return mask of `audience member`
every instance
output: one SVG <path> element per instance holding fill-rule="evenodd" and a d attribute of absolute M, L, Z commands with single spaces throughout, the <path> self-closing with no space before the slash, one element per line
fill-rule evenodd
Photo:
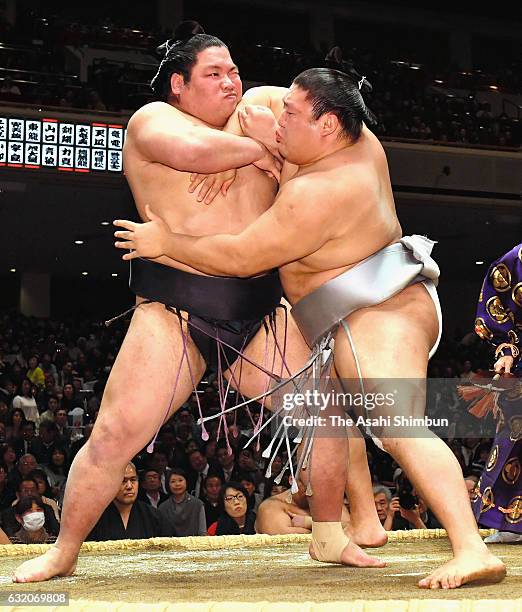
<path fill-rule="evenodd" d="M 35 544 L 52 543 L 56 541 L 56 535 L 48 532 L 46 528 L 46 517 L 44 511 L 45 505 L 39 496 L 31 495 L 20 500 L 13 508 L 16 520 L 19 525 L 19 529 L 10 537 L 12 544 Z"/>
<path fill-rule="evenodd" d="M 140 484 L 138 498 L 142 501 L 149 504 L 155 508 L 158 508 L 160 504 L 168 499 L 168 495 L 162 492 L 160 475 L 158 471 L 151 468 L 143 470 L 140 474 L 139 483 Z"/>
<path fill-rule="evenodd" d="M 203 498 L 207 529 L 218 520 L 220 513 L 219 498 L 222 486 L 222 481 L 219 475 L 212 472 L 211 471 L 203 482 Z"/>
<path fill-rule="evenodd" d="M 126 468 L 118 494 L 104 512 L 87 538 L 87 541 L 97 541 L 131 539 L 146 539 L 161 536 L 161 520 L 157 509 L 137 499 L 139 486 L 137 472 L 133 463 L 129 463 Z"/>
<path fill-rule="evenodd" d="M 255 522 L 256 518 L 255 513 L 248 509 L 248 493 L 241 484 L 233 482 L 228 482 L 222 488 L 219 500 L 220 516 L 216 523 L 210 526 L 208 530 L 209 535 L 228 535 L 255 534 Z"/>
<path fill-rule="evenodd" d="M 175 468 L 170 472 L 168 483 L 171 495 L 169 499 L 160 505 L 159 510 L 162 517 L 163 531 L 163 536 L 173 536 L 206 535 L 206 522 L 204 506 L 203 502 L 187 492 L 187 483 L 185 471 L 179 468 Z"/>
<path fill-rule="evenodd" d="M 35 422 L 37 425 L 39 422 L 39 414 L 35 398 L 34 396 L 32 383 L 28 378 L 24 378 L 21 384 L 21 394 L 17 395 L 13 398 L 12 405 L 14 409 L 20 409 L 24 412 L 25 419 Z"/>
<path fill-rule="evenodd" d="M 52 508 L 42 501 L 38 493 L 38 486 L 35 480 L 26 476 L 20 483 L 16 492 L 16 497 L 10 506 L 2 511 L 2 527 L 9 537 L 13 536 L 19 529 L 19 522 L 16 517 L 17 512 L 15 508 L 19 502 L 29 497 L 36 497 L 39 501 L 39 506 L 44 514 L 44 525 L 47 533 L 54 536 L 58 535 L 59 529 L 59 524 Z"/>

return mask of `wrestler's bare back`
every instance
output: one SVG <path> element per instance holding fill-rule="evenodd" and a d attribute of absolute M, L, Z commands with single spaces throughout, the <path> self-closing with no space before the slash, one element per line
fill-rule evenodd
<path fill-rule="evenodd" d="M 129 122 L 127 136 L 123 152 L 125 173 L 133 195 L 138 212 L 142 220 L 146 220 L 144 211 L 147 204 L 166 221 L 172 231 L 198 236 L 220 233 L 237 234 L 254 221 L 273 204 L 277 188 L 277 182 L 255 166 L 251 165 L 239 168 L 235 179 L 225 196 L 218 194 L 210 206 L 197 201 L 197 192 L 189 194 L 190 172 L 182 172 L 147 158 L 143 155 L 136 143 L 140 114 L 153 112 L 162 114 L 165 121 L 188 123 L 192 125 L 209 127 L 203 122 L 163 102 L 154 102 L 143 107 L 135 113 Z M 167 257 L 159 257 L 157 262 L 198 274 L 202 272 Z"/>
<path fill-rule="evenodd" d="M 374 134 L 365 127 L 357 143 L 298 170 L 281 188 L 280 194 L 293 182 L 314 180 L 314 192 L 322 192 L 325 196 L 317 201 L 319 226 L 310 227 L 310 231 L 321 231 L 329 237 L 319 249 L 309 255 L 280 267 L 280 276 L 285 292 L 292 304 L 329 280 L 334 278 L 384 247 L 398 241 L 403 234 L 396 214 L 386 157 L 382 146 Z M 295 214 L 299 216 L 299 203 L 296 201 Z"/>

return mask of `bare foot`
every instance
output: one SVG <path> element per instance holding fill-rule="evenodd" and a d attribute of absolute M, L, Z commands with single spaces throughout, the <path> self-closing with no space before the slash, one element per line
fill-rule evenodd
<path fill-rule="evenodd" d="M 20 565 L 15 571 L 13 577 L 13 582 L 21 583 L 46 581 L 54 577 L 61 577 L 70 576 L 76 570 L 76 557 L 72 562 L 66 558 L 61 550 L 54 546 L 39 557 L 29 560 Z"/>
<path fill-rule="evenodd" d="M 478 581 L 486 583 L 500 582 L 506 576 L 506 568 L 503 562 L 488 551 L 479 553 L 471 552 L 457 555 L 425 578 L 419 581 L 418 585 L 420 588 L 433 589 L 452 589 L 457 588 L 467 583 Z"/>
<path fill-rule="evenodd" d="M 363 548 L 374 548 L 383 546 L 387 543 L 388 539 L 387 533 L 379 522 L 378 525 L 372 522 L 367 524 L 358 524 L 352 523 L 349 529 L 349 531 L 345 530 L 348 536 L 352 538 L 353 542 Z"/>
<path fill-rule="evenodd" d="M 386 566 L 385 562 L 377 558 L 368 555 L 354 542 L 351 540 L 344 549 L 341 556 L 341 564 L 356 567 L 372 567 L 381 568 Z M 317 560 L 313 546 L 310 544 L 309 551 L 310 556 L 315 560 Z"/>

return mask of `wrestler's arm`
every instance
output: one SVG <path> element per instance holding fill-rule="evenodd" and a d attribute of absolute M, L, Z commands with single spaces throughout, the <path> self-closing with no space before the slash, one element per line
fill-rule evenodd
<path fill-rule="evenodd" d="M 117 231 L 114 236 L 127 241 L 114 243 L 117 248 L 134 250 L 122 256 L 125 260 L 141 257 L 153 258 L 163 255 L 197 269 L 206 274 L 242 277 L 249 277 L 272 269 L 302 258 L 313 253 L 323 246 L 334 234 L 337 222 L 330 202 L 335 201 L 326 181 L 302 177 L 288 182 L 281 188 L 273 206 L 238 235 L 222 234 L 198 237 L 172 233 L 162 219 L 153 214 L 149 207 L 148 212 L 151 222 L 143 224 L 119 220 L 113 223 L 130 231 Z M 329 191 L 329 198 L 324 197 Z"/>
<path fill-rule="evenodd" d="M 283 111 L 283 98 L 288 92 L 288 88 L 273 86 L 261 86 L 251 88 L 244 93 L 242 99 L 229 119 L 224 129 L 229 133 L 243 136 L 245 135 L 240 122 L 240 112 L 250 105 L 262 106 L 271 110 L 277 122 Z M 260 141 L 270 150 L 276 150 L 277 146 L 273 134 L 267 134 L 266 142 L 260 139 Z"/>
<path fill-rule="evenodd" d="M 226 133 L 220 130 L 194 125 L 185 119 L 182 114 L 168 104 L 159 102 L 151 104 L 137 112 L 131 119 L 128 126 L 128 137 L 133 142 L 144 158 L 154 163 L 160 163 L 180 171 L 211 173 L 242 167 L 260 161 L 267 153 L 266 148 L 255 140 Z"/>
<path fill-rule="evenodd" d="M 268 499 L 261 503 L 258 509 L 256 521 L 255 525 L 256 533 L 271 535 L 282 535 L 295 533 L 302 534 L 308 534 L 312 531 L 303 527 L 296 527 L 292 525 L 291 518 L 279 505 L 276 506 L 272 500 Z"/>

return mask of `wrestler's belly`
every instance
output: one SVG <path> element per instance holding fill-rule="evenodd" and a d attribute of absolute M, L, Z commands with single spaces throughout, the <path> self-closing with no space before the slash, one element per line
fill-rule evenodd
<path fill-rule="evenodd" d="M 247 167 L 239 171 L 236 180 L 230 188 L 226 196 L 219 194 L 210 205 L 197 201 L 196 194 L 188 193 L 189 180 L 184 172 L 181 184 L 178 182 L 170 191 L 177 194 L 174 207 L 172 199 L 163 197 L 152 208 L 165 219 L 172 232 L 196 236 L 202 236 L 223 233 L 238 234 L 251 224 L 274 203 L 276 183 L 255 167 Z M 196 274 L 203 274 L 189 266 L 163 256 L 154 260 L 158 263 Z M 140 216 L 144 218 L 144 206 L 137 205 Z M 213 258 L 210 252 L 209 259 Z"/>

